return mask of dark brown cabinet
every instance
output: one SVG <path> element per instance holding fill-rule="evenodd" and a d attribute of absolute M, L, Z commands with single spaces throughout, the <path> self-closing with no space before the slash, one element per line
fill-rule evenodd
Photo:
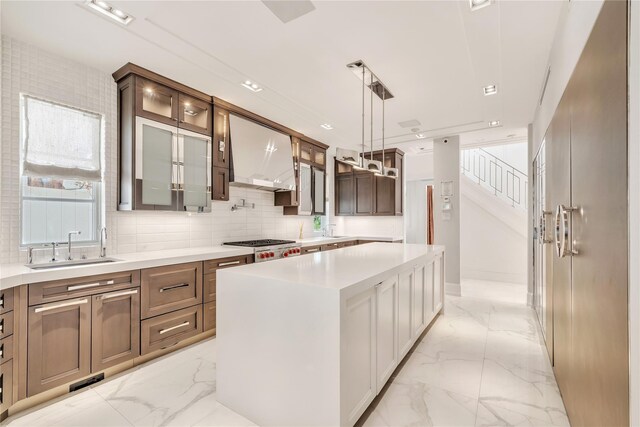
<path fill-rule="evenodd" d="M 177 345 L 179 342 L 203 332 L 202 317 L 202 304 L 194 306 L 168 313 L 141 321 L 141 353 L 145 355 L 154 351 L 166 349 Z"/>
<path fill-rule="evenodd" d="M 212 162 L 214 167 L 229 169 L 230 165 L 229 153 L 230 143 L 229 112 L 221 107 L 214 105 L 213 110 L 213 160 Z"/>
<path fill-rule="evenodd" d="M 212 198 L 213 200 L 228 201 L 229 199 L 229 177 L 230 171 L 228 168 L 214 167 L 213 170 L 213 179 Z"/>
<path fill-rule="evenodd" d="M 0 364 L 0 417 L 13 403 L 13 361 L 11 360 L 6 363 Z"/>
<path fill-rule="evenodd" d="M 324 215 L 326 212 L 326 205 L 325 201 L 326 197 L 326 178 L 324 169 L 321 169 L 316 167 L 312 167 L 312 204 L 312 215 Z"/>
<path fill-rule="evenodd" d="M 212 134 L 212 106 L 211 101 L 207 102 L 197 98 L 180 93 L 179 94 L 179 103 L 178 116 L 179 120 L 178 127 L 209 136 Z"/>
<path fill-rule="evenodd" d="M 372 215 L 374 212 L 374 188 L 375 184 L 374 175 L 366 171 L 354 173 L 355 201 L 355 208 L 354 215 Z"/>
<path fill-rule="evenodd" d="M 178 98 L 179 94 L 177 90 L 168 87 L 151 80 L 139 76 L 135 78 L 135 115 L 169 125 L 178 126 L 178 107 L 179 103 Z"/>
<path fill-rule="evenodd" d="M 403 211 L 402 205 L 403 179 L 402 161 L 404 153 L 397 149 L 385 150 L 384 161 L 385 167 L 398 169 L 398 177 L 378 176 L 370 172 L 355 169 L 350 165 L 336 161 L 334 170 L 335 188 L 335 215 L 340 216 L 357 215 L 361 216 L 372 215 L 387 216 L 402 215 Z M 374 151 L 373 156 L 374 160 L 383 161 L 382 151 Z"/>
<path fill-rule="evenodd" d="M 140 295 L 139 288 L 134 288 L 121 291 L 116 291 L 92 296 L 92 331 L 91 335 L 92 343 L 92 360 L 91 369 L 93 373 L 137 357 L 140 353 Z"/>
<path fill-rule="evenodd" d="M 144 319 L 202 303 L 202 262 L 189 263 L 152 268 L 142 270 L 141 277 L 141 317 Z"/>
<path fill-rule="evenodd" d="M 354 215 L 355 197 L 354 177 L 352 173 L 337 175 L 335 175 L 335 215 Z"/>
<path fill-rule="evenodd" d="M 90 374 L 91 370 L 91 297 L 86 297 L 79 298 L 30 307 L 28 315 L 28 376 L 27 395 L 31 396 L 52 388 L 84 377 Z"/>

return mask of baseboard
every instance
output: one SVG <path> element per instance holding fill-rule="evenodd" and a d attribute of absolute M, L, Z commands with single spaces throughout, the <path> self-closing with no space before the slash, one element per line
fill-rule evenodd
<path fill-rule="evenodd" d="M 490 271 L 485 270 L 463 269 L 460 276 L 464 279 L 480 280 L 484 281 L 501 282 L 522 285 L 527 285 L 527 277 L 520 274 L 504 272 Z"/>
<path fill-rule="evenodd" d="M 531 292 L 527 292 L 527 305 L 531 307 L 533 307 L 533 293 Z"/>
<path fill-rule="evenodd" d="M 459 283 L 452 283 L 446 282 L 445 285 L 445 294 L 455 296 L 461 296 L 461 287 Z"/>

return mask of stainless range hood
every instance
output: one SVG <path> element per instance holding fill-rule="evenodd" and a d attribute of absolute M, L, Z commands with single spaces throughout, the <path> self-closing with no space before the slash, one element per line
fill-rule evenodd
<path fill-rule="evenodd" d="M 231 154 L 230 185 L 245 186 L 271 191 L 286 190 L 295 190 L 295 180 L 292 149 L 290 136 L 279 132 L 234 114 L 230 114 L 230 124 Z"/>

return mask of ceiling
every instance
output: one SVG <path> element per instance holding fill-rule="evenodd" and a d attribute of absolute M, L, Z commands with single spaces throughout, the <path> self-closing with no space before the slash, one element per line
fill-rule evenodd
<path fill-rule="evenodd" d="M 472 12 L 467 1 L 313 1 L 315 9 L 285 24 L 260 1 L 109 1 L 136 18 L 125 27 L 84 7 L 83 2 L 29 1 L 2 1 L 2 33 L 111 73 L 127 62 L 133 62 L 192 87 L 227 100 L 333 146 L 356 146 L 361 142 L 362 82 L 345 67 L 347 63 L 362 59 L 396 96 L 385 104 L 385 133 L 387 144 L 414 153 L 436 136 L 460 134 L 463 143 L 526 138 L 526 125 L 533 120 L 553 38 L 563 4 L 556 1 L 496 1 L 489 6 Z M 374 98 L 374 141 L 377 148 L 381 135 L 381 100 Z M 397 123 L 417 118 L 424 140 L 418 140 L 412 130 Z M 248 78 L 264 88 L 255 94 L 239 84 Z M 488 84 L 498 85 L 498 95 L 484 97 L 481 89 Z M 487 128 L 490 120 L 501 120 L 500 128 Z M 333 125 L 333 131 L 320 128 L 323 122 Z M 370 128 L 367 97 L 367 141 Z"/>

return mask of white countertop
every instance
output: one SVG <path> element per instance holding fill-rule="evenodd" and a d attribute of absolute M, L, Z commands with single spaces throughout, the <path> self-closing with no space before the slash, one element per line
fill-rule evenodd
<path fill-rule="evenodd" d="M 99 264 L 52 268 L 53 269 L 34 270 L 18 263 L 0 265 L 0 289 L 10 288 L 24 284 L 102 274 L 168 265 L 253 254 L 253 248 L 248 248 L 225 246 L 214 246 L 210 247 L 194 248 L 111 255 L 107 257 L 116 259 L 119 261 Z"/>
<path fill-rule="evenodd" d="M 20 263 L 0 264 L 0 289 L 6 289 L 24 284 L 110 273 L 183 263 L 253 254 L 253 248 L 221 246 L 206 247 L 144 252 L 140 253 L 111 254 L 107 257 L 119 260 L 115 262 L 54 268 L 50 269 L 33 270 Z M 297 240 L 303 247 L 342 242 L 353 240 L 378 240 L 392 242 L 402 240 L 402 238 L 392 237 L 383 237 L 342 236 L 338 237 L 316 237 Z"/>
<path fill-rule="evenodd" d="M 218 272 L 218 280 L 232 279 L 233 275 L 253 276 L 261 280 L 268 279 L 297 284 L 303 286 L 311 286 L 337 290 L 342 290 L 346 288 L 366 282 L 385 279 L 394 273 L 419 260 L 432 257 L 444 251 L 444 246 L 430 246 L 419 244 L 403 244 L 371 243 L 370 244 L 347 247 L 330 251 L 316 253 L 269 262 L 252 264 Z"/>

